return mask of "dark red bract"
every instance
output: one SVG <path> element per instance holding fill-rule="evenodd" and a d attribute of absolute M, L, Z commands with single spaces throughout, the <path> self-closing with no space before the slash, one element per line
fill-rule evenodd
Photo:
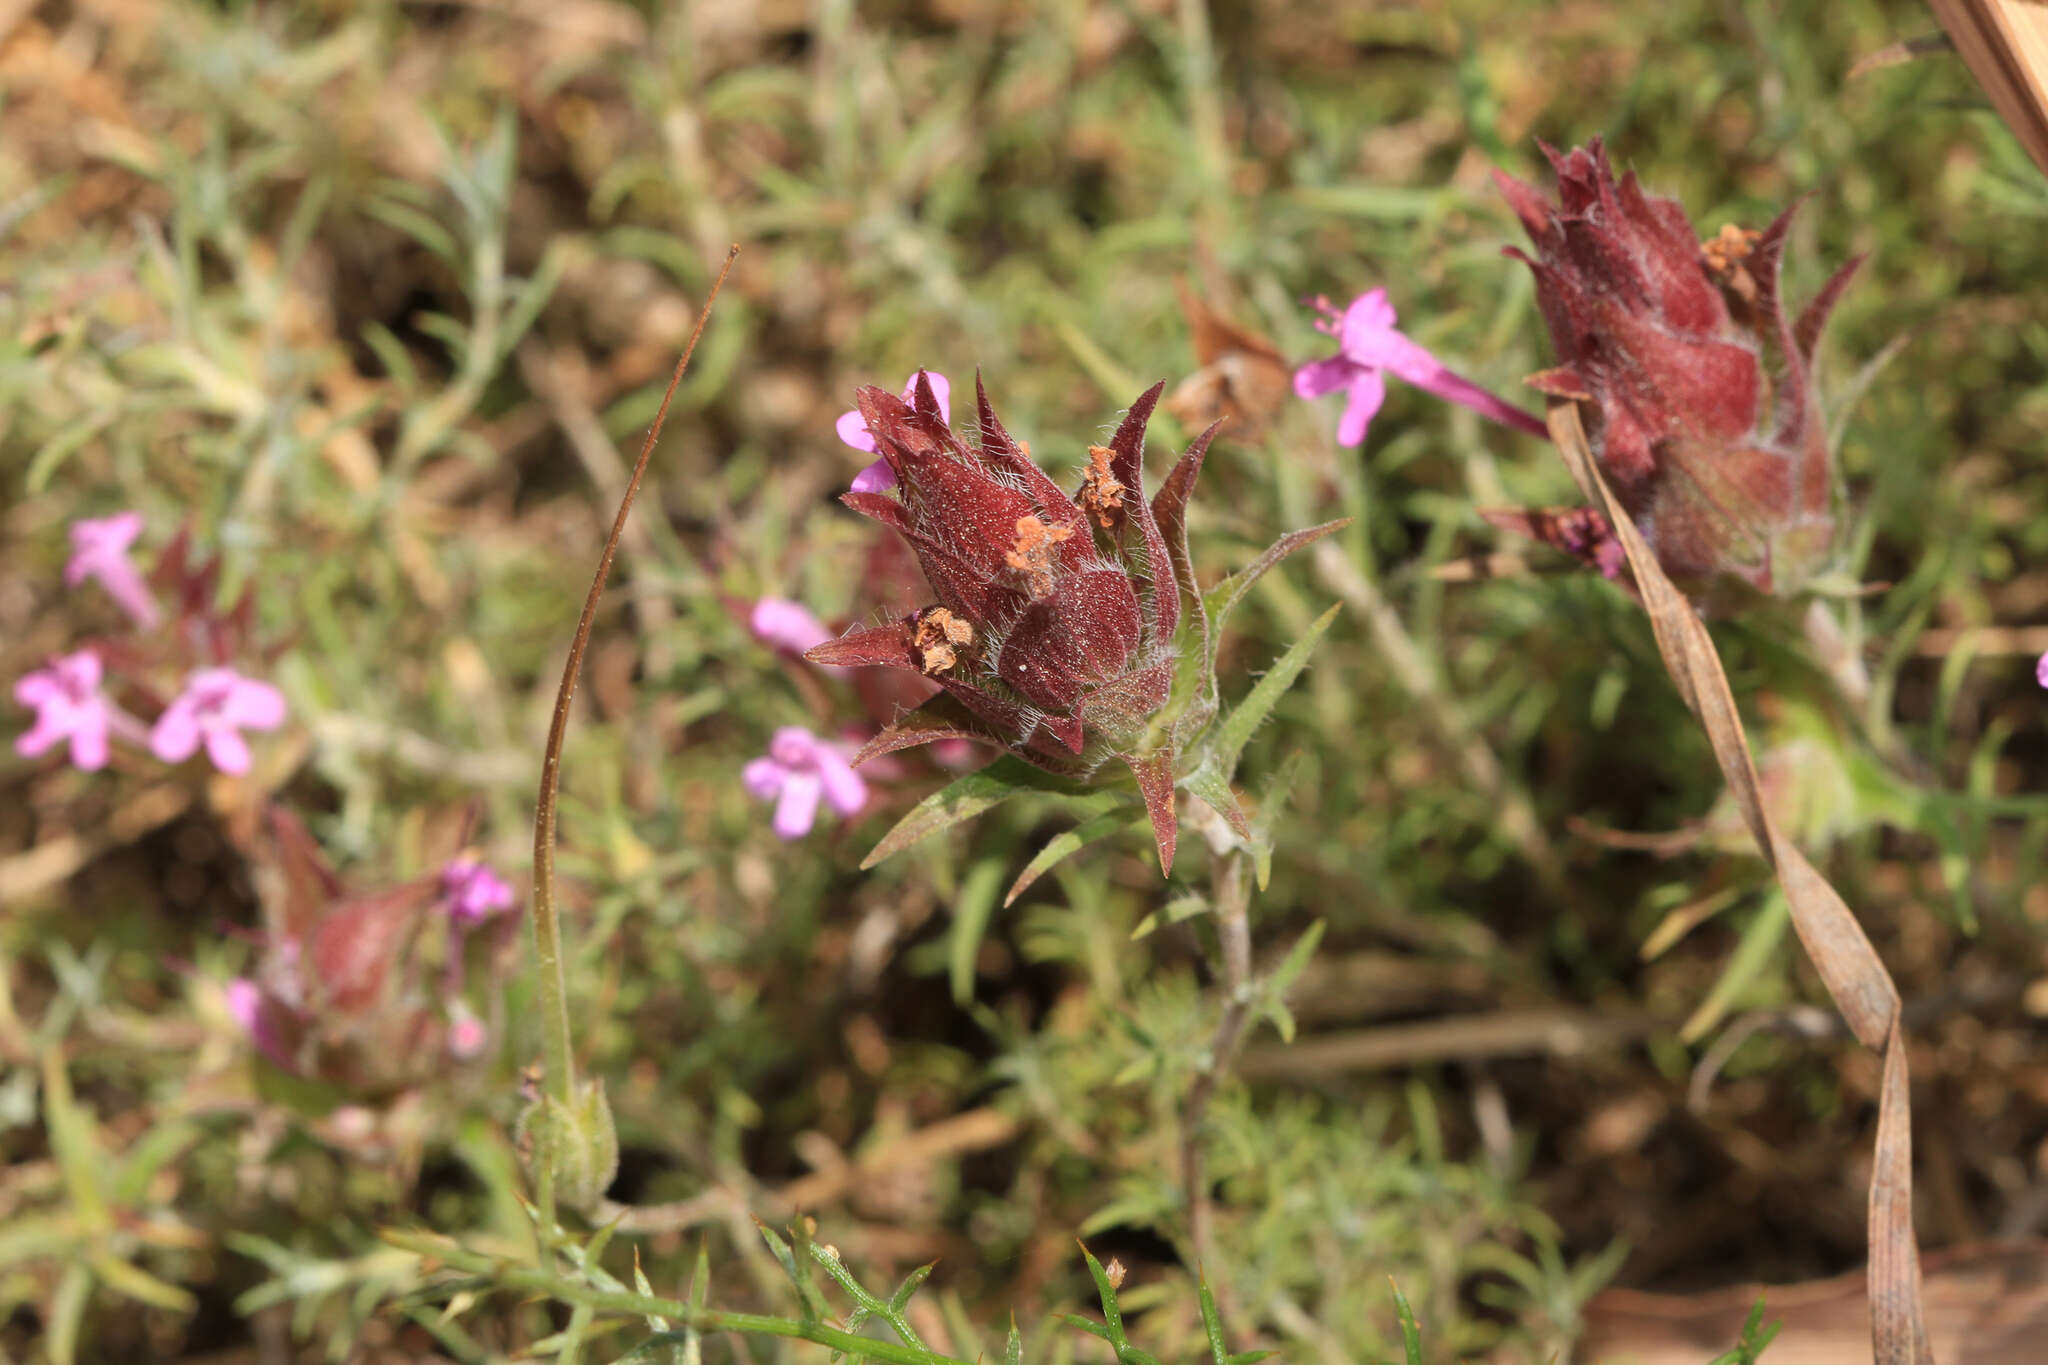
<path fill-rule="evenodd" d="M 1530 380 L 1542 392 L 1586 401 L 1590 445 L 1617 494 L 1673 579 L 1698 591 L 1727 574 L 1765 592 L 1794 592 L 1819 571 L 1832 539 L 1831 471 L 1811 365 L 1816 338 L 1861 258 L 1838 271 L 1794 323 L 1786 318 L 1779 295 L 1779 266 L 1792 208 L 1760 232 L 1727 227 L 1702 246 L 1679 203 L 1643 192 L 1632 172 L 1616 183 L 1600 140 L 1564 155 L 1543 147 L 1558 174 L 1558 201 L 1498 170 L 1494 176 L 1531 237 L 1537 256 L 1508 250 L 1530 266 L 1559 364 Z"/>
<path fill-rule="evenodd" d="M 972 445 L 952 432 L 922 371 L 909 403 L 881 388 L 863 387 L 856 400 L 869 431 L 897 479 L 895 493 L 857 492 L 843 495 L 847 505 L 900 533 L 914 551 L 938 601 L 896 621 L 818 646 L 806 656 L 820 664 L 913 670 L 941 686 L 942 692 L 871 742 L 854 761 L 946 737 L 990 741 L 1050 771 L 1083 777 L 1113 757 L 1132 768 L 1151 815 L 1163 867 L 1170 867 L 1175 839 L 1173 727 L 1155 725 L 1173 690 L 1177 631 L 1192 584 L 1182 581 L 1162 523 L 1178 537 L 1187 498 L 1210 436 L 1197 438 L 1155 501 L 1142 497 L 1143 432 L 1163 384 L 1135 401 L 1108 445 L 1091 447 L 1088 474 L 1071 497 L 1048 477 L 998 421 L 977 376 L 977 433 Z"/>

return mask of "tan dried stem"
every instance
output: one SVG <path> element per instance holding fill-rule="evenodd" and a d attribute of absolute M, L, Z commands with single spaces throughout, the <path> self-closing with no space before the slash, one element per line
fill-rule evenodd
<path fill-rule="evenodd" d="M 1622 544 L 1667 670 L 1681 695 L 1706 730 L 1718 764 L 1751 833 L 1786 895 L 1796 932 L 1848 1026 L 1863 1044 L 1883 1054 L 1884 1068 L 1869 1207 L 1871 1329 L 1876 1365 L 1934 1365 L 1924 1324 L 1919 1257 L 1911 1216 L 1912 1167 L 1908 1079 L 1898 991 L 1855 916 L 1838 893 L 1772 821 L 1766 809 L 1741 719 L 1711 637 L 1691 604 L 1671 582 L 1598 468 L 1586 442 L 1575 401 L 1552 398 L 1546 419 L 1553 442 L 1588 501 L 1605 510 Z"/>

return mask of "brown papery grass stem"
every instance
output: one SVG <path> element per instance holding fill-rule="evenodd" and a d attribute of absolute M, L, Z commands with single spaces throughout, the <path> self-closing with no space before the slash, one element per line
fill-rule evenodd
<path fill-rule="evenodd" d="M 534 849 L 533 945 L 542 1006 L 544 1085 L 565 1108 L 573 1102 L 576 1092 L 561 932 L 554 891 L 554 851 L 560 762 L 570 708 L 598 606 L 632 508 L 673 399 L 739 248 L 732 245 L 713 283 L 646 436 L 625 489 L 583 607 L 559 685 L 544 754 L 537 802 Z"/>
<path fill-rule="evenodd" d="M 1605 479 L 1587 444 L 1575 400 L 1552 398 L 1546 420 L 1554 444 L 1587 499 L 1605 513 L 1619 537 L 1670 678 L 1708 735 L 1714 755 L 1745 822 L 1786 896 L 1796 932 L 1841 1015 L 1858 1040 L 1883 1056 L 1883 1077 L 1868 1211 L 1868 1280 L 1875 1365 L 1934 1365 L 1925 1329 L 1920 1263 L 1911 1210 L 1912 1180 L 1909 1087 L 1898 990 L 1854 914 L 1837 891 L 1777 827 L 1766 810 L 1748 741 L 1726 675 L 1707 629 L 1691 603 L 1673 584 Z"/>

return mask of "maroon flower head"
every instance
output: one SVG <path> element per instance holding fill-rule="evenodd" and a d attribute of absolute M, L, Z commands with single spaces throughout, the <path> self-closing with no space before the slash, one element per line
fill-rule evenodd
<path fill-rule="evenodd" d="M 1194 589 L 1185 568 L 1182 514 L 1211 433 L 1196 439 L 1157 498 L 1148 503 L 1141 490 L 1144 426 L 1164 385 L 1154 386 L 1134 403 L 1107 446 L 1090 446 L 1086 476 L 1071 497 L 1048 477 L 998 421 L 977 376 L 978 431 L 972 444 L 953 433 L 928 379 L 921 371 L 907 401 L 879 387 L 861 388 L 857 407 L 897 483 L 893 492 L 857 491 L 842 498 L 851 508 L 899 532 L 913 549 L 937 600 L 902 619 L 817 646 L 805 657 L 835 666 L 878 665 L 916 671 L 943 691 L 871 742 L 854 761 L 946 737 L 990 741 L 1048 770 L 1083 777 L 1113 757 L 1132 768 L 1151 815 L 1163 867 L 1170 867 L 1175 839 L 1174 754 L 1185 727 L 1163 714 L 1173 690 L 1179 626 Z"/>
<path fill-rule="evenodd" d="M 1604 473 L 1669 575 L 1691 590 L 1705 590 L 1726 574 L 1765 592 L 1795 592 L 1819 571 L 1832 539 L 1831 471 L 1812 370 L 1813 348 L 1828 315 L 1861 259 L 1852 260 L 1834 275 L 1795 321 L 1787 320 L 1779 295 L 1780 260 L 1793 209 L 1759 232 L 1728 226 L 1703 246 L 1677 201 L 1645 193 L 1632 172 L 1616 183 L 1601 142 L 1563 154 L 1543 147 L 1558 174 L 1558 201 L 1497 170 L 1494 177 L 1528 232 L 1537 255 L 1507 251 L 1530 266 L 1559 365 L 1530 379 L 1540 391 L 1585 402 L 1589 441 Z"/>

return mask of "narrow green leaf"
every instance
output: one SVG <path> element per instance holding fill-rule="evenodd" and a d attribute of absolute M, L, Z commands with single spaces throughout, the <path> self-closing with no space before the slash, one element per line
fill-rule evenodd
<path fill-rule="evenodd" d="M 1083 848 L 1125 828 L 1134 828 L 1143 821 L 1122 810 L 1112 810 L 1056 835 L 1031 860 L 1011 885 L 1002 901 L 1006 908 L 1056 864 Z"/>
<path fill-rule="evenodd" d="M 381 197 L 371 199 L 364 204 L 364 211 L 409 237 L 459 270 L 462 265 L 460 248 L 453 234 L 444 226 L 428 214 L 395 198 Z"/>
<path fill-rule="evenodd" d="M 65 426 L 40 447 L 30 461 L 24 479 L 24 491 L 31 496 L 43 492 L 51 479 L 69 456 L 112 424 L 119 414 L 117 410 L 107 409 L 94 412 Z"/>
<path fill-rule="evenodd" d="M 1180 780 L 1179 785 L 1214 809 L 1239 838 L 1249 839 L 1250 826 L 1227 776 L 1218 765 L 1212 752 Z"/>
<path fill-rule="evenodd" d="M 409 395 L 418 392 L 421 386 L 420 376 L 407 347 L 390 329 L 380 322 L 370 321 L 361 328 L 360 336 L 398 387 L 401 393 Z"/>
<path fill-rule="evenodd" d="M 954 1002 L 963 1004 L 973 997 L 976 960 L 995 906 L 1004 869 L 1001 857 L 991 856 L 975 864 L 964 879 L 955 898 L 948 945 L 948 975 Z"/>
<path fill-rule="evenodd" d="M 1111 1282 L 1105 1268 L 1083 1244 L 1082 1249 L 1087 1267 L 1097 1287 L 1105 1318 L 1108 1338 L 1120 1353 L 1127 1344 L 1115 1287 Z"/>
<path fill-rule="evenodd" d="M 1784 895 L 1774 887 L 1767 892 L 1763 905 L 1744 930 L 1727 964 L 1707 994 L 1678 1031 L 1680 1041 L 1690 1045 L 1710 1033 L 1765 968 L 1776 960 L 1790 924 L 1790 906 Z"/>
<path fill-rule="evenodd" d="M 1023 1345 L 1021 1335 L 1013 1312 L 1012 1313 L 1003 1356 L 1003 1365 L 1021 1365 Z"/>
<path fill-rule="evenodd" d="M 185 1289 L 170 1284 L 111 1254 L 98 1254 L 91 1258 L 92 1269 L 108 1287 L 128 1297 L 149 1305 L 175 1312 L 191 1312 L 197 1308 L 197 1298 Z"/>
<path fill-rule="evenodd" d="M 59 1047 L 46 1048 L 42 1056 L 43 1103 L 49 1142 L 61 1172 L 73 1212 L 85 1232 L 94 1236 L 110 1229 L 112 1224 L 102 1187 L 102 1158 L 90 1116 L 75 1103 Z"/>
<path fill-rule="evenodd" d="M 1114 1341 L 1109 1329 L 1103 1325 L 1075 1314 L 1062 1313 L 1058 1315 L 1060 1321 L 1083 1330 L 1105 1341 Z"/>
<path fill-rule="evenodd" d="M 755 1224 L 776 1261 L 797 1291 L 803 1322 L 815 1323 L 823 1316 L 820 1306 L 816 1300 L 816 1292 L 806 1271 L 801 1271 L 790 1244 L 766 1224 L 755 1218 Z"/>
<path fill-rule="evenodd" d="M 1256 887 L 1260 892 L 1266 891 L 1270 877 L 1275 832 L 1280 812 L 1306 764 L 1306 754 L 1298 749 L 1287 757 L 1270 779 L 1261 795 L 1248 840 L 1253 859 Z"/>
<path fill-rule="evenodd" d="M 603 1256 L 617 1230 L 625 1212 L 621 1211 L 619 1215 L 597 1230 L 583 1249 L 583 1262 L 590 1266 L 601 1266 Z M 636 1277 L 641 1274 L 636 1247 L 634 1267 Z M 652 1289 L 642 1289 L 644 1293 L 652 1293 Z"/>
<path fill-rule="evenodd" d="M 1349 517 L 1288 533 L 1275 542 L 1249 565 L 1217 583 L 1204 594 L 1209 631 L 1220 634 L 1226 619 L 1256 582 L 1268 571 L 1293 553 L 1349 524 Z"/>
<path fill-rule="evenodd" d="M 1403 1337 L 1406 1365 L 1423 1365 L 1422 1352 L 1419 1329 L 1411 1306 L 1396 1284 L 1392 1286 Z"/>
<path fill-rule="evenodd" d="M 91 1297 L 94 1276 L 83 1261 L 74 1261 L 66 1267 L 51 1300 L 46 1322 L 45 1348 L 50 1365 L 74 1365 L 83 1317 Z"/>
<path fill-rule="evenodd" d="M 1221 1326 L 1220 1317 L 1213 1293 L 1204 1275 L 1198 1273 L 1199 1300 L 1205 1331 L 1210 1348 L 1213 1365 L 1228 1365 L 1228 1353 Z"/>
<path fill-rule="evenodd" d="M 177 1159 L 186 1146 L 202 1134 L 196 1125 L 175 1120 L 151 1129 L 133 1143 L 122 1156 L 118 1172 L 111 1188 L 112 1201 L 118 1205 L 136 1204 L 143 1199 L 149 1183 L 165 1165 Z"/>
<path fill-rule="evenodd" d="M 972 818 L 1014 797 L 1035 792 L 1084 797 L 1099 805 L 1102 795 L 1090 796 L 1083 785 L 1041 770 L 1012 755 L 1005 755 L 984 768 L 960 778 L 918 804 L 891 829 L 861 863 L 863 870 L 956 824 Z"/>
<path fill-rule="evenodd" d="M 888 1302 L 891 1309 L 899 1314 L 903 1311 L 910 1299 L 929 1277 L 935 1268 L 937 1262 L 930 1262 L 912 1271 L 899 1286 Z"/>
<path fill-rule="evenodd" d="M 491 358 L 493 365 L 511 352 L 531 327 L 559 284 L 566 270 L 568 260 L 563 239 L 554 239 L 547 247 L 533 274 L 520 285 L 513 304 L 501 323 L 497 346 L 498 354 Z"/>
<path fill-rule="evenodd" d="M 1245 744 L 1302 671 L 1314 650 L 1342 607 L 1341 603 L 1328 608 L 1260 679 L 1247 696 L 1219 724 L 1210 745 L 1210 753 L 1218 771 L 1227 782 L 1234 775 Z"/>

